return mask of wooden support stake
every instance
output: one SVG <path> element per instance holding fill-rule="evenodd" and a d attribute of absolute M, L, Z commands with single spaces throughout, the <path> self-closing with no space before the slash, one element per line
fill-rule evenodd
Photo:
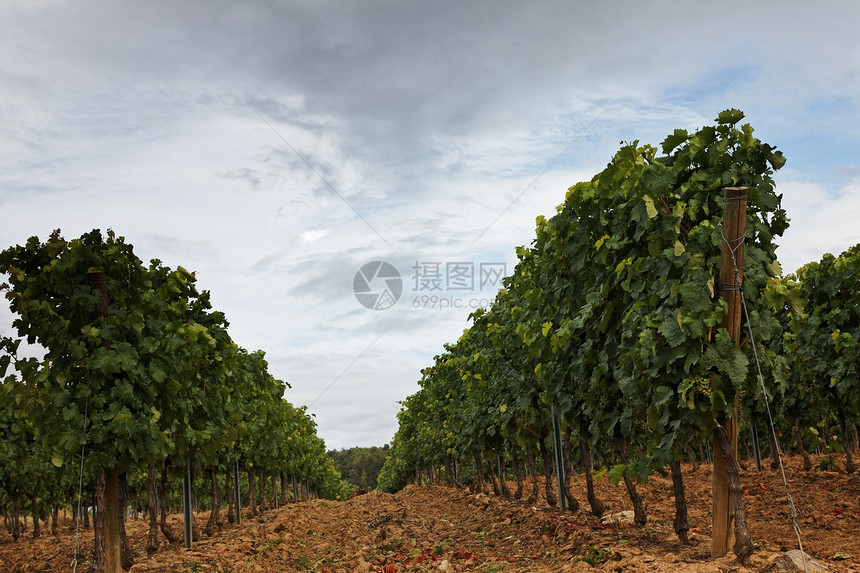
<path fill-rule="evenodd" d="M 101 539 L 94 543 L 94 570 L 98 572 L 111 573 L 122 573 L 119 528 L 119 511 L 117 493 L 117 475 L 107 471 L 103 471 L 98 474 L 96 490 L 96 505 L 98 511 L 94 520 L 94 529 L 98 532 L 95 536 Z M 102 548 L 97 548 L 100 542 Z"/>
<path fill-rule="evenodd" d="M 184 542 L 185 548 L 190 550 L 192 547 L 192 539 L 193 535 L 192 526 L 192 479 L 190 459 L 186 461 L 186 471 L 183 480 L 183 499 L 184 503 L 183 508 L 184 530 Z"/>
<path fill-rule="evenodd" d="M 555 464 L 557 483 L 557 487 L 559 495 L 559 506 L 561 511 L 567 511 L 567 501 L 565 493 L 565 487 L 566 479 L 562 455 L 562 443 L 560 425 L 554 409 L 554 405 L 551 405 L 551 410 Z M 546 479 L 550 479 L 549 475 Z"/>
<path fill-rule="evenodd" d="M 239 462 L 235 461 L 233 465 L 233 482 L 235 505 L 235 523 L 239 526 L 241 519 L 240 489 L 239 472 Z"/>
<path fill-rule="evenodd" d="M 722 241 L 719 292 L 728 304 L 728 311 L 723 324 L 736 345 L 740 343 L 741 318 L 742 314 L 741 291 L 743 276 L 744 246 L 748 190 L 745 186 L 724 189 L 723 242 Z M 716 558 L 725 555 L 733 549 L 735 539 L 733 523 L 735 510 L 730 495 L 729 477 L 723 456 L 718 454 L 716 447 L 713 459 L 713 488 L 711 557 Z M 733 415 L 720 423 L 729 441 L 735 461 L 737 458 L 738 420 L 738 402 L 736 398 Z"/>

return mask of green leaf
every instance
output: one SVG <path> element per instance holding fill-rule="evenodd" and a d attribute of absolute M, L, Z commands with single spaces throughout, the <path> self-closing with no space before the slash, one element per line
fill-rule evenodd
<path fill-rule="evenodd" d="M 551 329 L 553 324 L 552 322 L 544 322 L 542 325 L 542 334 L 545 338 L 547 336 Z"/>
<path fill-rule="evenodd" d="M 712 407 L 712 411 L 722 413 L 727 411 L 728 405 L 723 392 L 718 390 L 713 390 L 710 397 Z"/>
<path fill-rule="evenodd" d="M 689 378 L 685 378 L 678 387 L 678 391 L 681 397 L 681 399 L 691 410 L 695 409 L 694 393 L 688 393 L 691 388 L 693 388 L 694 383 L 693 379 Z"/>
<path fill-rule="evenodd" d="M 656 389 L 651 403 L 655 406 L 661 406 L 666 403 L 674 396 L 675 392 L 673 388 L 666 386 L 661 386 Z"/>
<path fill-rule="evenodd" d="M 777 259 L 767 264 L 767 269 L 770 277 L 780 277 L 782 274 L 782 269 L 780 264 Z"/>
<path fill-rule="evenodd" d="M 657 216 L 658 212 L 654 204 L 653 198 L 649 195 L 644 195 L 643 199 L 646 207 L 646 211 L 649 219 L 653 219 Z"/>
<path fill-rule="evenodd" d="M 745 116 L 743 112 L 737 109 L 729 109 L 721 112 L 717 116 L 716 120 L 719 124 L 728 125 L 732 125 L 736 124 L 742 120 Z"/>
<path fill-rule="evenodd" d="M 681 285 L 679 293 L 685 310 L 692 313 L 700 313 L 711 307 L 711 299 L 710 290 L 703 289 L 701 284 L 691 283 L 686 283 Z"/>
<path fill-rule="evenodd" d="M 688 137 L 688 132 L 683 129 L 675 129 L 673 134 L 668 136 L 662 143 L 662 150 L 664 154 L 668 155 L 677 147 L 687 141 Z"/>
<path fill-rule="evenodd" d="M 623 479 L 624 472 L 627 468 L 627 464 L 618 464 L 609 469 L 607 474 L 609 482 L 615 485 L 619 484 Z"/>
<path fill-rule="evenodd" d="M 721 328 L 718 332 L 714 343 L 708 346 L 699 364 L 705 370 L 715 369 L 720 373 L 728 377 L 732 384 L 737 387 L 741 386 L 747 375 L 749 363 L 747 356 L 737 348 L 725 329 Z"/>
<path fill-rule="evenodd" d="M 786 164 L 786 159 L 781 151 L 774 151 L 768 156 L 767 160 L 776 171 L 780 169 Z"/>
<path fill-rule="evenodd" d="M 55 467 L 59 468 L 63 466 L 64 461 L 62 456 L 58 454 L 54 454 L 51 458 L 51 462 Z"/>
<path fill-rule="evenodd" d="M 683 343 L 686 338 L 686 336 L 680 327 L 676 316 L 673 315 L 666 318 L 661 324 L 658 330 L 663 335 L 671 347 L 676 347 Z"/>

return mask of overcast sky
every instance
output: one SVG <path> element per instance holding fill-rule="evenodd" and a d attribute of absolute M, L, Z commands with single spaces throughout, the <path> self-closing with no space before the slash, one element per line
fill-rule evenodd
<path fill-rule="evenodd" d="M 264 349 L 273 375 L 292 384 L 286 398 L 298 405 L 309 404 L 329 448 L 382 445 L 396 432 L 397 401 L 416 391 L 421 370 L 466 328 L 470 307 L 494 297 L 496 269 L 513 269 L 515 246 L 531 243 L 536 215 L 552 215 L 569 187 L 603 169 L 623 140 L 657 144 L 676 128 L 693 129 L 712 122 L 723 108 L 742 108 L 761 139 L 783 150 L 789 162 L 775 177 L 792 223 L 778 251 L 785 272 L 860 242 L 860 3 L 846 1 L 664 2 L 402 2 L 340 1 L 230 2 L 5 0 L 0 6 L 0 249 L 60 228 L 68 239 L 95 228 L 112 228 L 134 245 L 138 256 L 197 271 L 199 287 L 210 290 L 214 306 L 227 314 L 233 339 L 248 350 Z M 379 259 L 395 266 L 403 282 L 399 301 L 389 309 L 369 311 L 354 297 L 357 270 Z M 1 305 L 0 334 L 10 333 L 10 313 Z M 462 308 L 432 308 L 434 295 Z M 367 286 L 377 294 L 386 282 L 376 277 Z"/>

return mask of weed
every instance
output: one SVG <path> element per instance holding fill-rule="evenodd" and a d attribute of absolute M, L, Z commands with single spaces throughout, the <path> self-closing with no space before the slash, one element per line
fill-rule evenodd
<path fill-rule="evenodd" d="M 396 551 L 405 544 L 405 540 L 398 538 L 394 538 L 387 544 L 379 547 L 381 550 L 387 552 L 394 552 Z"/>
<path fill-rule="evenodd" d="M 581 559 L 581 560 L 594 567 L 602 563 L 610 551 L 606 548 L 600 548 L 588 547 L 585 551 Z"/>
<path fill-rule="evenodd" d="M 269 550 L 272 546 L 276 546 L 281 544 L 285 542 L 285 540 L 281 538 L 275 538 L 277 539 L 273 539 L 266 542 L 262 545 L 262 549 L 265 551 Z"/>
<path fill-rule="evenodd" d="M 819 464 L 818 469 L 821 471 L 833 471 L 837 469 L 837 463 L 835 459 L 831 454 L 829 456 L 822 458 Z"/>

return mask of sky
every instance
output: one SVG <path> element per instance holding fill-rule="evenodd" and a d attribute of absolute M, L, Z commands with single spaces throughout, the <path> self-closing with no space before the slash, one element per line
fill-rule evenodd
<path fill-rule="evenodd" d="M 145 263 L 154 258 L 196 272 L 199 287 L 211 291 L 213 306 L 227 315 L 233 340 L 250 351 L 265 350 L 271 374 L 289 383 L 286 399 L 308 407 L 328 448 L 383 445 L 395 434 L 398 402 L 416 391 L 421 371 L 468 327 L 468 313 L 492 300 L 502 275 L 513 272 L 516 246 L 530 244 L 537 215 L 552 215 L 569 187 L 601 171 L 624 140 L 657 145 L 675 129 L 708 126 L 724 108 L 741 108 L 760 139 L 783 150 L 788 164 L 774 176 L 792 225 L 779 242 L 778 256 L 785 272 L 860 242 L 860 35 L 860 4 L 849 1 L 811 2 L 561 1 L 193 1 L 5 0 L 0 9 L 0 249 L 59 230 L 70 239 L 96 228 L 122 234 Z M 0 335 L 11 335 L 11 313 L 0 304 Z M 397 286 L 401 287 L 397 303 L 371 297 Z"/>

